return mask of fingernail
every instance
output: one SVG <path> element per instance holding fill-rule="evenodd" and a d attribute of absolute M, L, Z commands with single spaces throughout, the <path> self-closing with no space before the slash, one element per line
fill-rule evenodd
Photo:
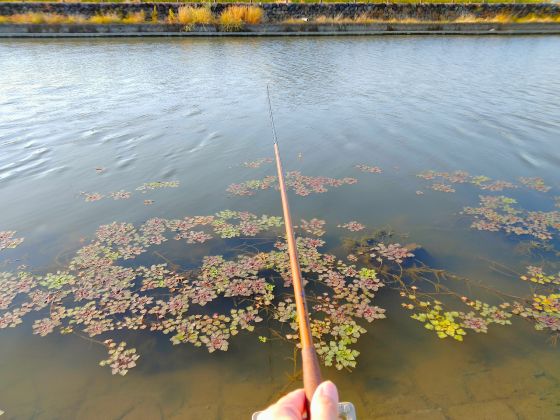
<path fill-rule="evenodd" d="M 321 383 L 318 388 L 319 394 L 321 397 L 325 397 L 337 403 L 338 403 L 338 392 L 336 387 L 333 382 L 329 381 L 324 381 L 326 382 Z"/>

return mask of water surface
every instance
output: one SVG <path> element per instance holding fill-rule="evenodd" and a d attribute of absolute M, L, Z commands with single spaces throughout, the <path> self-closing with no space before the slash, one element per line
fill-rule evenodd
<path fill-rule="evenodd" d="M 523 286 L 490 270 L 488 260 L 495 260 L 519 272 L 536 261 L 515 252 L 517 242 L 503 234 L 473 231 L 459 213 L 464 206 L 477 205 L 478 189 L 459 186 L 453 195 L 432 191 L 416 174 L 424 170 L 453 171 L 458 169 L 514 182 L 521 176 L 542 178 L 554 189 L 547 195 L 528 190 L 515 191 L 525 207 L 551 211 L 551 195 L 560 195 L 560 37 L 377 37 L 281 39 L 1 40 L 0 50 L 0 230 L 15 230 L 26 239 L 18 249 L 1 251 L 7 272 L 22 264 L 46 272 L 92 237 L 97 226 L 117 220 L 140 223 L 152 217 L 177 218 L 229 209 L 280 215 L 279 196 L 273 189 L 248 197 L 228 196 L 227 185 L 274 174 L 272 164 L 251 170 L 239 164 L 272 154 L 264 85 L 270 85 L 285 167 L 311 176 L 358 177 L 359 183 L 308 197 L 290 196 L 294 218 L 326 218 L 334 245 L 342 234 L 335 226 L 355 219 L 373 228 L 390 227 L 423 246 L 436 266 L 512 291 Z M 21 327 L 0 331 L 0 408 L 7 418 L 244 418 L 298 382 L 290 383 L 292 349 L 259 341 L 254 336 L 235 337 L 228 353 L 212 354 L 189 345 L 173 346 L 163 337 L 145 332 L 133 338 L 142 356 L 138 367 L 123 378 L 97 366 L 105 351 L 79 338 L 55 334 L 42 338 L 31 334 L 31 321 Z M 375 303 L 387 309 L 388 319 L 374 322 L 359 343 L 359 368 L 353 372 L 326 370 L 324 375 L 336 380 L 343 398 L 354 402 L 360 417 L 389 419 L 560 418 L 560 360 L 557 349 L 527 323 L 491 328 L 488 334 L 470 334 L 463 344 L 435 338 L 402 310 L 396 292 L 379 292 Z M 129 200 L 86 203 L 81 192 L 107 193 L 123 189 L 135 192 Z M 140 194 L 134 190 L 145 182 L 180 180 L 179 188 Z M 360 163 L 382 167 L 383 174 L 360 173 L 353 166 Z"/>

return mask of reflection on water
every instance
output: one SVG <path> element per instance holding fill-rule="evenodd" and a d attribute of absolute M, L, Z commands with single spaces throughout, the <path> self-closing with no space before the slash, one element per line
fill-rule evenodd
<path fill-rule="evenodd" d="M 516 241 L 501 234 L 468 230 L 468 222 L 458 214 L 464 206 L 477 206 L 480 189 L 459 185 L 453 195 L 430 190 L 414 175 L 424 170 L 453 171 L 459 169 L 515 183 L 519 176 L 542 177 L 553 189 L 547 196 L 527 189 L 514 192 L 526 208 L 550 211 L 552 195 L 560 195 L 559 98 L 560 37 L 475 38 L 382 38 L 171 40 L 13 40 L 0 42 L 0 198 L 0 230 L 16 230 L 26 240 L 18 249 L 1 251 L 5 271 L 24 263 L 36 271 L 49 270 L 91 238 L 97 226 L 117 220 L 140 223 L 153 216 L 169 218 L 211 213 L 225 208 L 280 215 L 277 191 L 267 190 L 250 197 L 227 196 L 228 185 L 273 174 L 271 164 L 248 170 L 239 163 L 271 155 L 264 85 L 269 82 L 286 167 L 304 174 L 358 178 L 360 182 L 308 197 L 292 196 L 294 218 L 325 218 L 329 224 L 328 240 L 336 247 L 335 226 L 354 219 L 371 227 L 392 227 L 428 251 L 433 265 L 513 291 L 524 286 L 490 270 L 487 260 L 495 260 L 520 272 L 534 260 L 516 252 Z M 142 357 L 137 367 L 124 377 L 114 377 L 97 365 L 105 350 L 73 336 L 34 337 L 28 324 L 0 331 L 0 408 L 7 418 L 244 418 L 296 383 L 292 381 L 292 348 L 274 342 L 260 343 L 254 336 L 236 337 L 227 353 L 211 354 L 188 345 L 171 346 L 166 337 L 144 334 L 132 336 Z M 517 321 L 510 328 L 495 326 L 486 334 L 470 334 L 464 343 L 436 339 L 402 311 L 397 294 L 385 290 L 374 302 L 387 310 L 388 319 L 375 322 L 359 343 L 359 368 L 353 372 L 324 371 L 338 383 L 343 397 L 354 402 L 361 418 L 552 418 L 560 416 L 560 364 L 557 350 L 529 324 Z M 107 194 L 121 190 L 134 192 L 129 200 L 105 199 L 87 204 L 80 192 Z M 140 193 L 134 189 L 146 182 L 180 180 L 180 187 Z M 361 173 L 354 168 L 357 163 L 383 167 L 383 174 Z M 173 248 L 172 257 L 186 262 L 196 257 Z"/>

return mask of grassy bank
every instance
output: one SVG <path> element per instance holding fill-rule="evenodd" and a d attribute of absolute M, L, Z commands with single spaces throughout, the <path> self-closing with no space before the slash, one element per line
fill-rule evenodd
<path fill-rule="evenodd" d="M 182 24 L 187 26 L 198 25 L 219 25 L 225 29 L 233 31 L 239 29 L 246 24 L 253 25 L 263 23 L 263 10 L 256 6 L 231 6 L 222 11 L 218 16 L 214 15 L 209 7 L 180 6 L 176 14 L 171 8 L 167 16 L 159 16 L 155 8 L 148 17 L 144 11 L 125 14 L 112 13 L 100 14 L 89 17 L 78 15 L 66 15 L 51 13 L 28 13 L 0 16 L 0 24 L 134 24 L 155 23 Z M 452 20 L 425 20 L 413 18 L 393 19 L 380 19 L 364 14 L 351 18 L 340 16 L 331 17 L 325 16 L 320 16 L 314 19 L 289 19 L 282 22 L 289 24 L 303 24 L 307 23 L 328 24 L 360 24 L 393 23 L 409 24 L 422 23 L 509 23 L 560 23 L 560 15 L 543 15 L 531 14 L 523 16 L 503 13 L 483 18 L 473 15 L 464 15 Z"/>
<path fill-rule="evenodd" d="M 469 4 L 477 4 L 490 3 L 497 4 L 501 3 L 510 4 L 526 4 L 549 3 L 554 3 L 550 0 L 361 0 L 357 3 L 384 4 L 382 3 L 399 4 L 442 4 L 446 3 Z M 129 0 L 67 0 L 63 1 L 53 1 L 60 3 L 127 3 L 132 2 Z M 318 4 L 319 3 L 356 3 L 352 0 L 291 0 L 290 3 Z M 178 0 L 173 3 L 203 3 L 212 4 L 212 1 L 204 0 L 199 1 L 183 0 Z M 278 0 L 260 0 L 254 3 L 278 3 Z M 37 3 L 45 2 L 44 0 L 18 0 L 22 2 Z M 234 0 L 220 0 L 221 3 L 241 3 L 240 1 Z M 166 3 L 170 0 L 150 0 L 150 2 Z M 14 0 L 0 0 L 0 2 L 9 2 Z M 252 3 L 252 1 L 247 1 L 246 3 Z"/>
<path fill-rule="evenodd" d="M 320 16 L 313 20 L 295 19 L 288 19 L 283 23 L 294 24 L 310 23 L 327 24 L 365 24 L 388 23 L 411 24 L 434 23 L 502 23 L 502 24 L 515 23 L 521 24 L 526 23 L 560 23 L 560 16 L 539 15 L 533 14 L 521 17 L 505 14 L 500 14 L 486 18 L 482 18 L 471 15 L 467 15 L 451 20 L 424 20 L 411 18 L 399 19 L 387 19 L 385 20 L 372 18 L 365 14 L 352 18 L 348 18 L 340 16 L 334 17 Z"/>
<path fill-rule="evenodd" d="M 209 24 L 218 24 L 227 29 L 235 30 L 246 24 L 260 24 L 264 15 L 261 8 L 253 6 L 231 6 L 227 8 L 218 16 L 214 16 L 208 7 L 201 7 L 181 6 L 176 13 L 171 9 L 167 16 L 160 17 L 155 8 L 149 17 L 144 11 L 120 15 L 116 13 L 98 14 L 88 18 L 81 15 L 65 15 L 53 13 L 26 13 L 0 16 L 0 24 L 99 24 L 103 25 L 110 24 L 125 24 L 162 23 L 192 25 Z"/>

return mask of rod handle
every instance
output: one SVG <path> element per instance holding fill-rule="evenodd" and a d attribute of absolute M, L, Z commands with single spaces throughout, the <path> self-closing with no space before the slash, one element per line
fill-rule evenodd
<path fill-rule="evenodd" d="M 307 347 L 302 349 L 301 353 L 302 361 L 303 380 L 307 403 L 307 408 L 308 408 L 315 391 L 322 381 L 322 378 L 317 355 L 314 347 Z"/>

